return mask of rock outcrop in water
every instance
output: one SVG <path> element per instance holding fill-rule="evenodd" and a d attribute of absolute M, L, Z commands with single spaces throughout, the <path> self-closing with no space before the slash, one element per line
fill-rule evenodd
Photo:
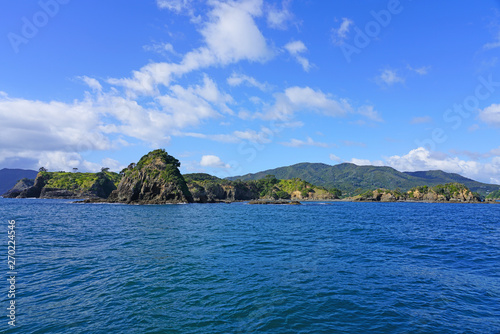
<path fill-rule="evenodd" d="M 245 183 L 237 181 L 230 181 L 218 178 L 208 174 L 202 173 L 186 174 L 186 180 L 189 190 L 193 197 L 194 202 L 199 203 L 206 203 L 229 202 L 250 200 L 259 198 L 259 193 L 255 185 L 251 183 Z"/>
<path fill-rule="evenodd" d="M 15 198 L 19 196 L 23 191 L 33 186 L 35 180 L 33 179 L 24 178 L 20 180 L 19 180 L 13 187 L 4 194 L 2 196 L 6 198 Z"/>
<path fill-rule="evenodd" d="M 151 152 L 141 158 L 137 164 L 131 164 L 121 172 L 123 176 L 116 190 L 111 193 L 107 200 L 109 202 L 135 204 L 156 204 L 179 203 L 188 203 L 193 202 L 193 198 L 188 188 L 184 179 L 179 170 L 180 162 L 162 149 L 158 149 Z"/>
<path fill-rule="evenodd" d="M 471 192 L 466 186 L 458 183 L 449 183 L 444 185 L 438 185 L 433 187 L 423 186 L 413 188 L 407 192 L 403 192 L 396 190 L 379 189 L 372 191 L 368 191 L 360 195 L 349 198 L 349 200 L 355 201 L 376 202 L 416 201 L 429 202 L 445 202 L 468 203 L 477 203 L 482 202 L 481 196 L 476 193 Z"/>

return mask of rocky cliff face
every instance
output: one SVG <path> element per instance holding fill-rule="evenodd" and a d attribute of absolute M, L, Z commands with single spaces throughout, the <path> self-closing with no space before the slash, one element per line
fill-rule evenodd
<path fill-rule="evenodd" d="M 114 183 L 106 173 L 75 173 L 53 172 L 40 172 L 34 181 L 25 179 L 21 180 L 10 190 L 3 197 L 12 198 L 48 198 L 71 199 L 98 198 L 107 198 L 116 187 Z M 88 185 L 84 186 L 78 186 L 78 181 L 82 181 L 87 175 L 92 175 L 87 180 Z"/>
<path fill-rule="evenodd" d="M 13 187 L 4 194 L 2 196 L 5 198 L 15 198 L 19 196 L 23 191 L 33 186 L 34 184 L 34 179 L 30 179 L 24 178 L 20 180 L 13 186 Z"/>
<path fill-rule="evenodd" d="M 294 200 L 307 200 L 314 201 L 329 200 L 333 200 L 338 198 L 333 194 L 326 191 L 307 192 L 307 195 L 304 196 L 304 193 L 300 191 L 295 191 L 291 193 L 291 199 Z"/>
<path fill-rule="evenodd" d="M 137 165 L 132 164 L 126 169 L 122 171 L 123 176 L 116 190 L 112 192 L 108 198 L 108 202 L 116 202 L 134 204 L 155 204 L 178 203 L 185 203 L 194 202 L 184 179 L 179 170 L 180 164 L 178 160 L 169 155 L 163 150 L 155 150 L 142 157 Z"/>
<path fill-rule="evenodd" d="M 17 183 L 15 187 L 8 192 L 9 195 L 3 197 L 16 198 L 39 198 L 44 187 L 46 181 L 49 177 L 44 173 L 39 173 L 31 186 L 28 186 L 28 184 L 24 184 L 27 186 L 20 185 L 21 191 L 17 191 L 15 188 L 22 180 Z"/>
<path fill-rule="evenodd" d="M 247 184 L 235 182 L 231 182 L 227 184 L 222 184 L 214 182 L 191 182 L 187 185 L 193 197 L 194 202 L 201 203 L 229 202 L 250 200 L 259 198 L 259 195 L 257 191 Z"/>

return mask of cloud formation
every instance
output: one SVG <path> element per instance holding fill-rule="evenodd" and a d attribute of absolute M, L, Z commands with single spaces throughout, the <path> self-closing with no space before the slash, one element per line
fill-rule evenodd
<path fill-rule="evenodd" d="M 439 170 L 452 173 L 456 173 L 469 178 L 489 183 L 500 184 L 500 150 L 496 150 L 489 152 L 487 161 L 483 162 L 472 160 L 464 160 L 457 157 L 450 157 L 449 155 L 438 152 L 432 152 L 422 147 L 419 147 L 402 156 L 396 155 L 385 158 L 385 161 L 372 161 L 365 159 L 352 159 L 352 162 L 361 165 L 383 165 L 392 167 L 400 171 L 416 171 Z M 481 157 L 486 159 L 486 156 Z"/>
<path fill-rule="evenodd" d="M 281 144 L 285 146 L 292 147 L 314 146 L 317 147 L 329 147 L 330 145 L 326 143 L 314 141 L 311 137 L 307 137 L 307 139 L 306 140 L 292 139 L 288 142 L 282 142 Z"/>
<path fill-rule="evenodd" d="M 500 104 L 493 104 L 489 106 L 480 111 L 478 116 L 481 121 L 492 126 L 499 127 L 500 125 Z"/>
<path fill-rule="evenodd" d="M 212 155 L 203 155 L 201 159 L 200 164 L 202 167 L 222 168 L 230 168 L 230 166 L 229 165 L 224 163 L 218 156 Z"/>
<path fill-rule="evenodd" d="M 293 19 L 293 15 L 289 8 L 292 0 L 283 0 L 282 3 L 281 9 L 278 9 L 277 6 L 271 4 L 267 4 L 267 20 L 268 26 L 275 29 L 279 29 L 283 30 L 287 28 L 287 23 Z"/>
<path fill-rule="evenodd" d="M 377 76 L 376 80 L 379 85 L 386 87 L 391 86 L 398 83 L 403 83 L 405 82 L 404 78 L 403 78 L 399 76 L 396 70 L 387 69 L 383 70 L 382 70 L 379 76 Z"/>
<path fill-rule="evenodd" d="M 227 81 L 229 85 L 234 86 L 239 86 L 243 84 L 247 84 L 248 86 L 252 86 L 264 91 L 268 90 L 268 85 L 264 83 L 262 83 L 258 81 L 254 78 L 246 75 L 240 74 L 233 72 L 231 76 L 227 78 Z"/>
<path fill-rule="evenodd" d="M 302 41 L 293 41 L 285 45 L 285 49 L 290 53 L 302 67 L 304 71 L 308 72 L 310 70 L 311 66 L 311 65 L 307 59 L 301 55 L 303 53 L 307 51 L 307 47 L 305 45 Z"/>
<path fill-rule="evenodd" d="M 339 28 L 333 29 L 332 30 L 332 39 L 334 43 L 334 44 L 339 45 L 343 43 L 348 36 L 350 29 L 354 22 L 351 20 L 347 18 L 342 18 L 341 24 L 340 24 Z"/>
<path fill-rule="evenodd" d="M 212 8 L 208 15 L 208 19 L 199 31 L 203 38 L 203 45 L 185 54 L 180 63 L 151 63 L 132 73 L 130 78 L 108 78 L 108 83 L 125 88 L 130 96 L 145 95 L 159 95 L 159 86 L 169 86 L 173 80 L 193 71 L 217 65 L 223 66 L 245 60 L 252 62 L 265 62 L 274 56 L 274 52 L 268 45 L 266 39 L 255 23 L 254 18 L 262 15 L 262 1 L 254 0 L 234 2 L 211 1 Z M 159 5 L 173 10 L 182 9 L 188 3 L 184 1 L 159 1 Z"/>

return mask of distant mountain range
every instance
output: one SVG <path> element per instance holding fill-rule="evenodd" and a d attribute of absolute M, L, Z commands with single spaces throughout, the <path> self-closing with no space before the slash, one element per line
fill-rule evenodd
<path fill-rule="evenodd" d="M 261 179 L 267 175 L 273 175 L 279 179 L 284 179 L 299 178 L 315 185 L 327 188 L 336 188 L 341 190 L 345 194 L 355 194 L 367 190 L 373 190 L 378 188 L 408 190 L 413 187 L 425 185 L 432 186 L 448 183 L 455 182 L 463 184 L 473 191 L 485 195 L 500 189 L 500 185 L 481 183 L 454 173 L 449 173 L 438 170 L 413 172 L 400 172 L 390 167 L 370 166 L 359 166 L 349 163 L 344 163 L 336 165 L 329 165 L 321 163 L 300 163 L 294 165 L 267 170 L 252 174 L 247 174 L 242 176 L 228 177 L 229 180 L 240 180 L 244 181 Z"/>
<path fill-rule="evenodd" d="M 9 190 L 15 185 L 18 180 L 25 178 L 35 179 L 38 172 L 33 170 L 15 169 L 9 169 L 5 168 L 0 170 L 0 196 L 5 193 Z"/>

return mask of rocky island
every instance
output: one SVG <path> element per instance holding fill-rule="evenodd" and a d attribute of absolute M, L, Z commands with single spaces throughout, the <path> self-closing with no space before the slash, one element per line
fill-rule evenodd
<path fill-rule="evenodd" d="M 42 170 L 38 174 L 35 180 L 25 179 L 19 180 L 13 188 L 3 195 L 3 197 L 10 198 L 66 198 L 73 199 L 96 198 L 107 198 L 116 187 L 120 179 L 119 174 L 106 171 L 102 171 L 98 173 L 80 173 L 58 172 L 49 172 Z"/>
<path fill-rule="evenodd" d="M 116 190 L 112 191 L 106 201 L 113 203 L 142 204 L 188 203 L 193 202 L 193 198 L 182 175 L 179 170 L 180 162 L 163 150 L 155 150 L 142 157 L 137 164 L 132 163 L 125 169 L 121 171 L 122 178 Z"/>
<path fill-rule="evenodd" d="M 480 195 L 471 191 L 464 185 L 457 183 L 450 183 L 443 185 L 438 185 L 433 187 L 423 186 L 415 187 L 406 192 L 404 192 L 397 190 L 377 189 L 372 191 L 368 191 L 362 194 L 348 198 L 352 201 L 375 202 L 395 202 L 399 201 L 410 202 L 439 202 L 472 203 L 479 203 L 483 201 Z"/>
<path fill-rule="evenodd" d="M 83 199 L 87 202 L 98 202 L 136 204 L 199 203 L 229 203 L 237 201 L 247 201 L 251 204 L 300 204 L 300 201 L 331 201 L 335 200 L 373 202 L 441 202 L 474 203 L 484 202 L 484 198 L 460 183 L 449 183 L 430 187 L 426 185 L 415 187 L 408 190 L 390 190 L 386 189 L 364 190 L 354 195 L 343 195 L 339 189 L 316 186 L 299 178 L 278 179 L 273 175 L 267 175 L 259 179 L 246 181 L 222 179 L 205 173 L 195 173 L 182 175 L 179 170 L 180 162 L 163 149 L 157 149 L 146 154 L 136 163 L 132 163 L 119 173 L 109 172 L 105 167 L 98 173 L 83 173 L 51 172 L 41 169 L 35 180 L 23 178 L 2 197 L 13 198 L 50 198 Z M 492 199 L 487 197 L 488 202 L 497 203 Z"/>

